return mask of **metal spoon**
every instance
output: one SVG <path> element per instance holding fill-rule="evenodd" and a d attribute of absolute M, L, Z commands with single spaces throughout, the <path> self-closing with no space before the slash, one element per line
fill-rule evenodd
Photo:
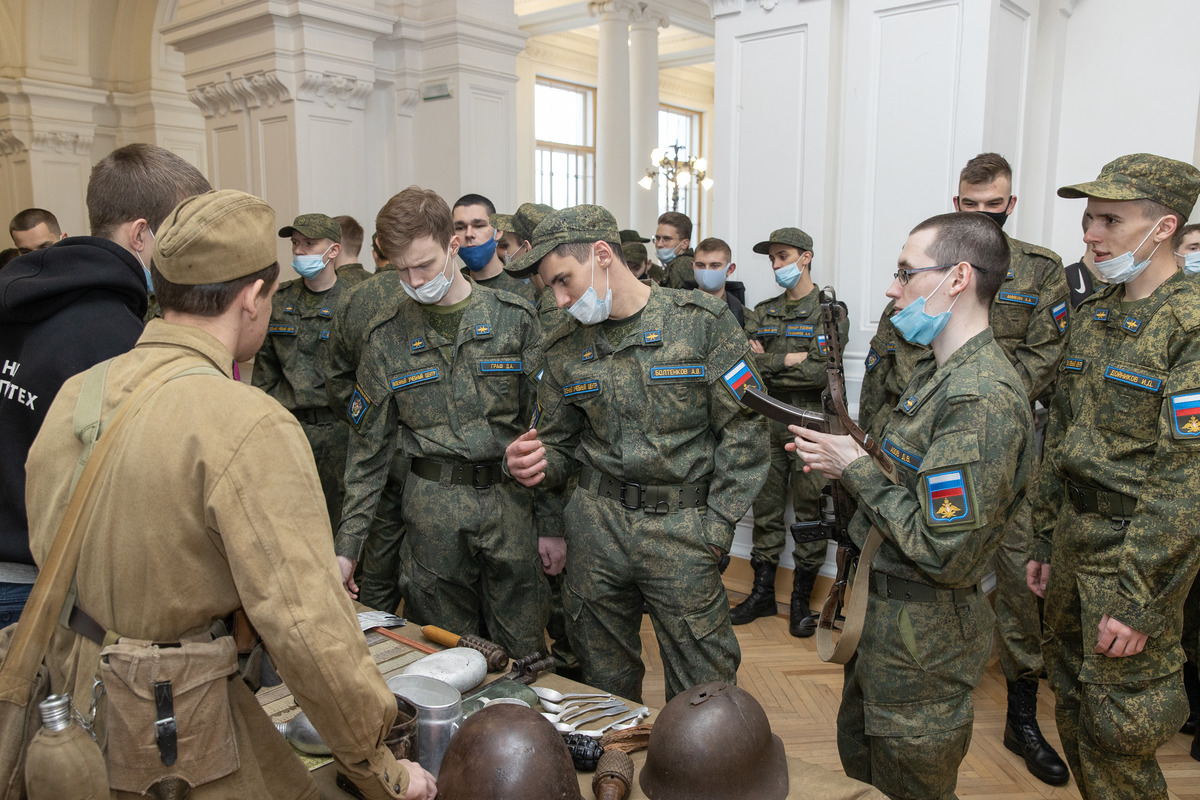
<path fill-rule="evenodd" d="M 591 697 L 612 698 L 612 695 L 606 693 L 590 694 L 572 693 L 564 694 L 550 688 L 535 686 L 530 687 L 541 700 L 548 700 L 554 703 L 561 703 L 563 700 L 571 698 L 587 698 Z"/>
<path fill-rule="evenodd" d="M 611 730 L 622 730 L 634 727 L 643 719 L 649 715 L 648 707 L 642 706 L 595 730 L 576 730 L 575 733 L 584 735 L 595 738 L 599 738 L 605 732 Z"/>
<path fill-rule="evenodd" d="M 572 723 L 562 722 L 554 722 L 555 728 L 561 733 L 569 733 L 577 731 L 579 726 L 595 720 L 619 714 L 622 708 L 627 709 L 628 707 L 622 702 L 618 701 L 619 705 L 604 710 L 597 714 L 585 718 Z"/>
<path fill-rule="evenodd" d="M 603 709 L 608 710 L 627 707 L 621 700 L 613 699 L 602 703 L 598 705 L 590 706 L 578 709 L 571 709 L 563 712 L 555 713 L 542 712 L 542 716 L 551 722 L 557 724 L 564 723 L 569 720 L 587 713 L 591 711 L 595 711 Z M 604 714 L 600 717 L 607 716 L 609 714 Z"/>
<path fill-rule="evenodd" d="M 577 709 L 586 706 L 599 704 L 609 702 L 615 699 L 610 696 L 602 698 L 589 698 L 571 699 L 561 703 L 556 703 L 546 700 L 541 700 L 540 705 L 546 711 L 553 713 L 559 713 L 573 709 Z"/>

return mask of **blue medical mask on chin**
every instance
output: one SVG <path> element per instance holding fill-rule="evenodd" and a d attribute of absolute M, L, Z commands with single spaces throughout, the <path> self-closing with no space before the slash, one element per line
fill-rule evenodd
<path fill-rule="evenodd" d="M 593 325 L 608 319 L 612 306 L 612 292 L 610 283 L 604 301 L 600 301 L 594 287 L 595 253 L 594 247 L 591 256 L 591 285 L 576 302 L 568 308 L 568 312 L 580 322 L 585 325 Z"/>
<path fill-rule="evenodd" d="M 1149 265 L 1152 258 L 1161 244 L 1156 245 L 1150 256 L 1140 262 L 1135 262 L 1135 252 L 1141 248 L 1150 237 L 1163 218 L 1160 218 L 1154 225 L 1135 249 L 1105 261 L 1095 263 L 1096 268 L 1107 283 L 1126 283 L 1137 278 Z"/>
<path fill-rule="evenodd" d="M 134 254 L 143 270 L 145 282 L 148 294 L 154 294 L 154 289 L 151 274 L 149 270 L 146 266 L 139 252 L 135 250 Z M 150 236 L 153 242 L 155 239 L 155 235 L 147 226 L 146 231 Z"/>
<path fill-rule="evenodd" d="M 1186 274 L 1193 275 L 1200 274 L 1200 250 L 1187 253 L 1176 253 L 1174 254 L 1184 259 L 1183 269 Z"/>
<path fill-rule="evenodd" d="M 791 289 L 797 284 L 801 276 L 802 271 L 797 262 L 778 268 L 774 273 L 774 277 L 777 284 L 786 289 Z"/>
<path fill-rule="evenodd" d="M 708 292 L 715 292 L 725 285 L 727 276 L 725 268 L 717 269 L 697 268 L 693 268 L 694 275 L 696 282 L 701 289 Z"/>
<path fill-rule="evenodd" d="M 667 265 L 677 257 L 677 255 L 674 248 L 657 248 L 656 253 L 661 263 Z"/>
<path fill-rule="evenodd" d="M 497 244 L 496 240 L 493 238 L 482 244 L 460 248 L 458 254 L 470 271 L 475 272 L 481 271 L 490 263 L 494 256 Z"/>
<path fill-rule="evenodd" d="M 452 270 L 450 279 L 446 277 L 446 268 L 450 262 L 450 251 L 447 250 L 446 260 L 442 271 L 435 277 L 416 288 L 412 287 L 405 281 L 401 279 L 401 285 L 406 294 L 418 303 L 429 305 L 435 304 L 441 300 L 449 290 L 453 282 L 453 275 L 458 270 Z"/>
<path fill-rule="evenodd" d="M 922 296 L 891 317 L 891 323 L 904 339 L 910 343 L 927 347 L 944 329 L 950 318 L 953 307 L 957 301 L 957 297 L 953 300 L 949 309 L 936 315 L 925 313 L 926 297 Z M 930 294 L 935 294 L 950 276 L 949 272 Z"/>
<path fill-rule="evenodd" d="M 331 244 L 321 255 L 294 255 L 292 261 L 292 267 L 295 272 L 303 278 L 308 279 L 314 278 L 325 268 L 326 264 L 324 258 L 333 245 Z"/>

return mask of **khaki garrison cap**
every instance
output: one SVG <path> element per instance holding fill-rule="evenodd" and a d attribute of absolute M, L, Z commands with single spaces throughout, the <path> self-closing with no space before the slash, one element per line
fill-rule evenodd
<path fill-rule="evenodd" d="M 218 190 L 191 197 L 180 203 L 167 217 L 158 230 L 152 261 L 159 273 L 172 283 L 182 285 L 199 285 L 225 283 L 257 272 L 277 262 L 276 241 L 274 234 L 275 213 L 269 205 L 259 198 L 237 190 Z"/>
<path fill-rule="evenodd" d="M 760 254 L 769 254 L 770 244 L 781 244 L 796 247 L 802 252 L 807 251 L 811 252 L 813 248 L 813 240 L 808 234 L 796 227 L 785 227 L 772 232 L 767 240 L 754 245 L 753 252 Z"/>
<path fill-rule="evenodd" d="M 289 238 L 293 232 L 298 232 L 310 239 L 329 239 L 340 244 L 341 238 L 341 228 L 339 223 L 331 217 L 318 213 L 311 213 L 297 216 L 292 225 L 281 228 L 278 234 L 280 238 Z"/>
<path fill-rule="evenodd" d="M 1089 197 L 1105 200 L 1124 201 L 1146 199 L 1153 200 L 1180 214 L 1185 220 L 1190 216 L 1200 191 L 1200 170 L 1190 164 L 1151 154 L 1139 153 L 1119 157 L 1104 166 L 1095 181 L 1062 187 L 1056 192 L 1060 197 L 1074 199 Z"/>
<path fill-rule="evenodd" d="M 580 205 L 551 213 L 537 226 L 531 239 L 532 249 L 511 262 L 505 269 L 515 277 L 523 277 L 536 270 L 542 258 L 559 245 L 570 243 L 591 243 L 602 241 L 615 244 L 619 242 L 619 230 L 614 216 L 605 208 L 594 205 Z"/>

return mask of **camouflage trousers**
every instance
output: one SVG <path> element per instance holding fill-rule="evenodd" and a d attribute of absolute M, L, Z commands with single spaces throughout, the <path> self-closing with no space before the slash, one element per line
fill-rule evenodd
<path fill-rule="evenodd" d="M 346 422 L 339 420 L 330 422 L 314 423 L 300 422 L 312 450 L 331 522 L 331 530 L 336 532 L 340 521 L 345 488 L 344 478 L 350 429 Z"/>
<path fill-rule="evenodd" d="M 1094 653 L 1099 623 L 1118 591 L 1117 563 L 1124 548 L 1125 532 L 1097 514 L 1078 515 L 1070 505 L 1064 504 L 1055 529 L 1050 578 L 1045 599 L 1044 653 L 1049 680 L 1056 697 L 1056 718 L 1065 758 L 1085 800 L 1113 800 L 1136 797 L 1140 800 L 1167 800 L 1167 787 L 1155 752 L 1177 732 L 1189 712 L 1180 673 L 1183 660 L 1181 641 L 1183 594 L 1177 596 L 1160 635 L 1149 638 L 1142 654 L 1114 659 Z"/>
<path fill-rule="evenodd" d="M 410 473 L 404 488 L 403 517 L 409 554 L 406 615 L 423 624 L 433 624 L 458 634 L 485 634 L 515 658 L 545 650 L 545 632 L 549 611 L 549 589 L 542 567 L 532 519 L 532 492 L 507 479 L 484 489 L 427 480 Z"/>
<path fill-rule="evenodd" d="M 409 561 L 402 512 L 403 487 L 409 472 L 410 460 L 398 451 L 393 458 L 362 554 L 359 602 L 370 607 L 394 613 L 405 595 L 406 572 L 403 565 Z"/>
<path fill-rule="evenodd" d="M 996 626 L 996 640 L 1001 668 L 1008 681 L 1038 680 L 1044 668 L 1042 653 L 1042 625 L 1039 599 L 1029 589 L 1025 580 L 1025 567 L 1028 560 L 1028 545 L 1031 534 L 1031 502 L 1027 498 L 1022 500 L 1007 523 L 994 560 L 996 580 L 995 604 Z"/>
<path fill-rule="evenodd" d="M 973 722 L 972 692 L 982 676 L 990 653 L 993 615 L 985 594 L 977 591 L 957 607 L 952 601 L 918 602 L 884 598 L 871 591 L 858 652 L 845 667 L 843 694 L 837 722 L 839 755 L 847 776 L 872 784 L 894 800 L 943 800 L 954 798 L 959 767 L 969 748 Z"/>
<path fill-rule="evenodd" d="M 794 438 L 785 425 L 771 420 L 770 425 L 770 465 L 766 480 L 753 504 L 752 556 L 774 566 L 778 565 L 787 536 L 784 522 L 785 508 L 790 494 L 796 520 L 805 521 L 818 519 L 818 498 L 826 481 L 818 472 L 804 473 L 801 459 L 783 449 Z M 827 549 L 827 541 L 819 541 L 794 545 L 793 555 L 797 568 L 802 571 L 816 572 L 824 562 Z"/>
<path fill-rule="evenodd" d="M 704 539 L 702 509 L 684 509 L 661 515 L 625 508 L 618 501 L 601 498 L 583 489 L 576 489 L 565 511 L 568 539 L 564 601 L 571 643 L 580 661 L 584 683 L 640 703 L 644 668 L 641 656 L 640 628 L 644 603 L 648 607 L 664 666 L 667 700 L 690 686 L 709 681 L 735 683 L 741 653 L 729 619 L 729 602 L 718 571 L 718 557 Z"/>

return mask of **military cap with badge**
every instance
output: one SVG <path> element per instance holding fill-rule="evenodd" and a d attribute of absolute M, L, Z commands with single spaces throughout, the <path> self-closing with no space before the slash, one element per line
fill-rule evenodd
<path fill-rule="evenodd" d="M 515 259 L 504 268 L 515 277 L 523 277 L 535 271 L 544 257 L 561 244 L 606 242 L 613 244 L 619 243 L 620 235 L 615 217 L 605 208 L 594 205 L 580 205 L 554 212 L 546 217 L 535 229 L 531 238 L 532 250 Z"/>

